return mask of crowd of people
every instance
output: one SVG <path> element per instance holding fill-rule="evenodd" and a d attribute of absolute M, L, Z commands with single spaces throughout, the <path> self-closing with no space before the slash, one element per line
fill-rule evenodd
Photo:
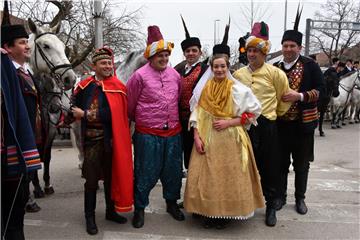
<path fill-rule="evenodd" d="M 230 49 L 227 44 L 229 25 L 227 25 L 222 43 L 214 46 L 209 66 L 200 60 L 202 54 L 200 38 L 191 37 L 182 18 L 187 38 L 180 44 L 187 62 L 175 70 L 168 63 L 174 44 L 165 40 L 157 26 L 149 26 L 147 44 L 144 56 L 149 62 L 134 72 L 125 86 L 114 74 L 114 56 L 112 50 L 106 47 L 98 48 L 91 57 L 95 75 L 81 81 L 73 91 L 71 112 L 63 119 L 66 124 L 80 119 L 84 161 L 81 174 L 85 178 L 84 191 L 84 211 L 87 233 L 93 235 L 98 233 L 95 215 L 98 181 L 103 179 L 107 220 L 123 224 L 128 220 L 118 213 L 134 211 L 132 225 L 136 228 L 144 227 L 145 220 L 145 209 L 149 204 L 149 194 L 160 179 L 167 212 L 178 222 L 186 219 L 181 207 L 195 218 L 201 218 L 205 228 L 225 228 L 230 221 L 247 219 L 253 216 L 256 209 L 265 208 L 265 225 L 274 227 L 277 222 L 276 213 L 287 203 L 287 188 L 289 168 L 292 163 L 295 174 L 295 210 L 300 214 L 306 214 L 308 210 L 305 199 L 310 162 L 314 161 L 314 132 L 318 121 L 317 102 L 324 92 L 325 84 L 321 70 L 315 61 L 300 54 L 302 47 L 302 33 L 296 28 L 284 32 L 282 39 L 282 60 L 272 65 L 264 62 L 270 50 L 269 27 L 265 22 L 255 23 L 245 45 L 249 64 L 230 74 Z M 28 36 L 23 25 L 2 25 L 1 58 L 1 120 L 2 194 L 2 221 L 2 236 L 6 239 L 24 239 L 23 225 L 26 203 L 28 211 L 39 211 L 39 207 L 29 196 L 29 182 L 40 167 L 41 145 L 41 120 L 39 114 L 39 97 L 35 80 L 27 70 L 25 62 L 29 55 Z M 358 61 L 348 60 L 345 65 L 335 58 L 329 71 L 334 71 L 340 76 L 358 67 Z M 181 198 L 183 167 L 188 170 L 183 202 L 177 203 Z M 129 122 L 135 122 L 135 131 L 131 140 Z M 134 147 L 134 157 L 131 146 L 132 142 Z"/>

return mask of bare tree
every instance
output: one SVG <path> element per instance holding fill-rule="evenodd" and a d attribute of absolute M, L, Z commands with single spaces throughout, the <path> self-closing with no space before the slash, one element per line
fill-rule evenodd
<path fill-rule="evenodd" d="M 252 27 L 254 23 L 259 21 L 263 21 L 267 22 L 267 21 L 272 14 L 272 12 L 269 12 L 269 3 L 259 2 L 255 2 L 252 0 L 249 2 L 243 2 L 241 3 L 241 7 L 239 9 L 240 13 L 238 17 L 240 17 L 240 19 L 235 18 L 233 22 L 238 29 L 245 34 L 247 33 L 245 32 L 251 32 Z M 237 20 L 241 20 L 239 22 L 243 24 L 239 24 L 238 25 Z"/>
<path fill-rule="evenodd" d="M 59 36 L 64 42 L 67 47 L 67 53 L 74 68 L 82 63 L 94 49 L 95 43 L 94 35 L 93 6 L 93 1 L 89 0 L 78 0 L 74 1 L 62 0 L 57 1 L 45 0 L 20 0 L 14 2 L 12 8 L 12 14 L 20 18 L 30 18 L 40 25 L 49 24 L 50 26 L 55 25 L 58 21 L 62 21 L 62 29 Z M 134 49 L 143 47 L 143 40 L 144 36 L 141 32 L 141 25 L 139 20 L 142 13 L 141 8 L 130 11 L 126 8 L 125 3 L 114 3 L 109 0 L 105 0 L 103 4 L 104 32 L 104 44 L 112 48 L 116 55 L 122 55 L 130 49 Z M 112 14 L 114 9 L 116 9 L 117 15 Z"/>
<path fill-rule="evenodd" d="M 339 22 L 339 28 L 334 30 L 325 29 L 319 30 L 313 30 L 311 36 L 311 41 L 310 46 L 313 51 L 321 51 L 325 53 L 329 60 L 330 65 L 331 63 L 331 58 L 336 57 L 341 57 L 345 52 L 349 48 L 359 43 L 360 31 L 348 30 L 343 30 L 341 26 L 341 22 L 360 22 L 360 1 L 346 0 L 328 0 L 326 3 L 321 5 L 321 11 L 316 11 L 314 18 L 316 20 L 323 20 Z M 328 27 L 329 25 L 325 22 L 322 27 Z"/>

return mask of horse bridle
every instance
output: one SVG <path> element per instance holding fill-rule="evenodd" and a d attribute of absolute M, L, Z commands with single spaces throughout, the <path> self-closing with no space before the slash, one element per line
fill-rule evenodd
<path fill-rule="evenodd" d="M 57 84 L 62 89 L 64 84 L 60 85 L 62 76 L 68 71 L 72 69 L 72 68 L 71 64 L 66 64 L 54 65 L 49 59 L 44 52 L 41 47 L 36 41 L 38 39 L 43 36 L 47 34 L 50 34 L 55 35 L 55 33 L 48 32 L 44 32 L 36 36 L 35 41 L 34 39 L 35 47 L 35 64 L 37 69 L 39 69 L 38 65 L 37 56 L 37 49 L 40 54 L 42 58 L 45 62 L 46 64 L 49 68 L 51 72 L 50 74 L 55 80 Z M 65 70 L 61 72 L 63 73 L 57 73 L 55 72 L 59 69 L 63 69 Z"/>
<path fill-rule="evenodd" d="M 60 92 L 46 91 L 45 94 L 46 101 L 48 102 L 45 107 L 46 108 L 46 112 L 48 115 L 48 117 L 49 123 L 54 124 L 52 125 L 57 126 L 60 122 L 61 115 L 62 111 L 66 111 L 67 112 L 71 109 L 66 108 L 62 103 L 62 96 L 65 95 L 69 100 L 70 98 L 67 94 L 62 88 Z M 59 113 L 60 111 L 59 119 L 58 117 L 57 122 L 53 122 L 51 119 L 50 114 L 55 114 Z M 56 104 L 52 103 L 54 98 L 58 98 L 59 99 L 61 103 L 60 104 Z"/>

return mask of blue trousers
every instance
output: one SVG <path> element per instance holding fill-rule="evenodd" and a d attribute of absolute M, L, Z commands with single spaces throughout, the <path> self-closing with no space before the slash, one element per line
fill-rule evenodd
<path fill-rule="evenodd" d="M 167 200 L 176 200 L 180 199 L 180 193 L 182 182 L 182 167 L 181 134 L 169 137 L 163 137 L 135 132 L 133 136 L 134 150 L 134 168 L 135 180 L 134 184 L 135 204 L 135 209 L 145 208 L 149 203 L 149 196 L 150 192 L 154 187 L 160 178 L 163 188 L 163 198 Z"/>

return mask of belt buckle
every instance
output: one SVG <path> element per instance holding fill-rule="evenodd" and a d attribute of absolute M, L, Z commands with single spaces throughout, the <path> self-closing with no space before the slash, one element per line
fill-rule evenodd
<path fill-rule="evenodd" d="M 165 125 L 164 123 L 163 130 L 168 130 L 169 128 L 168 129 L 168 124 L 166 123 Z"/>

